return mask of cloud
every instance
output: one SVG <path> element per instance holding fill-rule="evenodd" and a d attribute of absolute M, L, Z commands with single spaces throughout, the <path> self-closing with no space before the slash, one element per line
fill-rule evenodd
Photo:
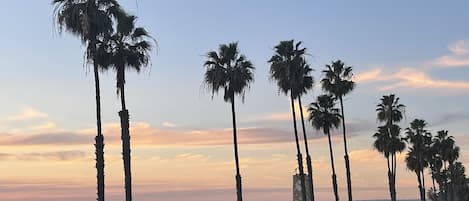
<path fill-rule="evenodd" d="M 69 132 L 59 132 L 57 133 L 44 133 L 28 135 L 29 134 L 17 134 L 19 133 L 11 134 L 0 134 L 0 145 L 7 146 L 18 146 L 41 145 L 69 145 L 88 144 L 92 142 L 93 138 L 92 136 L 77 133 Z"/>
<path fill-rule="evenodd" d="M 4 153 L 0 153 L 0 159 L 3 160 L 24 160 L 28 161 L 37 160 L 44 160 L 65 161 L 76 160 L 81 159 L 85 159 L 88 155 L 88 154 L 82 151 L 74 150 L 70 151 L 64 151 L 46 152 L 42 152 L 20 153 L 16 154 Z"/>
<path fill-rule="evenodd" d="M 434 121 L 432 125 L 435 126 L 442 125 L 459 121 L 463 121 L 469 119 L 469 115 L 465 113 L 459 112 L 457 113 L 449 113 L 441 115 L 438 119 Z"/>
<path fill-rule="evenodd" d="M 232 145 L 232 133 L 231 129 L 188 130 L 171 130 L 151 127 L 148 123 L 133 123 L 131 127 L 132 142 L 137 144 L 169 146 L 176 145 Z M 0 145 L 7 146 L 53 145 L 77 145 L 90 144 L 94 142 L 95 129 L 86 129 L 78 132 L 60 132 L 32 134 L 22 134 L 18 133 L 12 134 L 6 133 L 0 134 Z M 268 143 L 289 142 L 293 139 L 291 133 L 279 129 L 263 128 L 238 128 L 238 138 L 240 144 L 259 144 Z M 120 129 L 119 124 L 105 124 L 103 130 L 106 144 L 114 144 L 116 145 L 120 143 Z"/>
<path fill-rule="evenodd" d="M 445 68 L 452 67 L 468 67 L 469 65 L 469 40 L 461 40 L 449 45 L 448 50 L 449 48 L 449 53 L 440 57 L 437 58 L 431 61 L 429 65 L 439 67 Z"/>
<path fill-rule="evenodd" d="M 287 100 L 289 100 L 288 104 L 289 108 L 289 112 L 283 112 L 279 113 L 267 114 L 256 116 L 244 118 L 245 123 L 246 122 L 269 122 L 288 121 L 292 121 L 292 115 L 291 108 L 290 103 L 291 105 L 290 99 Z M 297 117 L 300 118 L 300 109 L 299 105 L 297 101 L 295 101 L 294 104 L 295 112 Z M 308 115 L 307 108 L 308 110 L 308 105 L 304 105 L 304 102 L 302 108 L 303 109 L 305 121 L 307 119 Z"/>
<path fill-rule="evenodd" d="M 173 129 L 152 127 L 150 124 L 142 122 L 131 123 L 131 128 L 132 144 L 160 146 L 196 146 L 219 145 L 229 145 L 233 144 L 232 128 L 218 129 Z M 32 134 L 24 134 L 20 132 L 10 133 L 0 133 L 0 146 L 24 146 L 73 145 L 89 145 L 94 143 L 94 138 L 97 131 L 93 128 L 73 132 L 57 131 L 44 132 Z M 292 143 L 294 139 L 293 131 L 289 129 L 285 130 L 276 128 L 256 127 L 246 127 L 242 128 L 238 128 L 238 143 L 244 144 Z M 120 145 L 121 141 L 120 135 L 121 131 L 119 123 L 103 124 L 103 131 L 105 144 L 110 145 Z M 362 131 L 373 129 L 376 125 L 372 122 L 361 120 L 348 120 L 347 125 L 349 136 L 354 136 Z M 325 137 L 324 135 L 308 135 L 310 139 L 321 139 Z M 337 135 L 342 134 L 336 129 L 332 134 Z"/>
<path fill-rule="evenodd" d="M 358 73 L 355 80 L 360 83 L 371 83 L 378 82 L 385 83 L 378 87 L 378 90 L 383 91 L 391 90 L 399 88 L 410 89 L 426 89 L 463 90 L 469 90 L 469 82 L 465 81 L 460 81 L 438 80 L 433 78 L 425 72 L 415 68 L 410 68 L 406 67 L 408 68 L 403 68 L 398 71 L 394 73 L 384 73 L 382 69 L 380 68 Z"/>
<path fill-rule="evenodd" d="M 372 82 L 386 80 L 381 76 L 383 76 L 382 73 L 383 70 L 380 68 L 376 68 L 369 71 L 361 72 L 355 75 L 354 76 L 354 81 L 361 83 Z"/>
<path fill-rule="evenodd" d="M 43 119 L 48 117 L 49 116 L 45 113 L 33 108 L 29 106 L 25 106 L 21 108 L 19 114 L 9 116 L 5 117 L 0 117 L 0 120 L 3 121 L 23 121 L 37 119 Z"/>
<path fill-rule="evenodd" d="M 163 122 L 162 125 L 164 127 L 170 128 L 174 128 L 177 126 L 173 123 L 169 122 Z"/>

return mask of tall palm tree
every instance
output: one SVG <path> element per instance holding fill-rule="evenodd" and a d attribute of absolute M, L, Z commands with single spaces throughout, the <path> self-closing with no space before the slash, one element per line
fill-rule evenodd
<path fill-rule="evenodd" d="M 468 200 L 464 198 L 464 190 L 469 189 L 469 180 L 466 179 L 464 173 L 464 168 L 457 160 L 459 157 L 460 148 L 456 144 L 453 136 L 449 136 L 447 130 L 440 130 L 436 135 L 433 140 L 432 149 L 433 147 L 436 149 L 440 167 L 436 173 L 436 180 L 439 186 L 439 191 L 437 195 L 440 198 L 444 200 Z"/>
<path fill-rule="evenodd" d="M 377 132 L 372 136 L 376 139 L 373 144 L 374 148 L 379 152 L 383 154 L 387 161 L 389 190 L 392 198 L 392 181 L 393 181 L 391 172 L 393 171 L 394 164 L 391 163 L 392 160 L 389 158 L 395 153 L 401 153 L 405 148 L 405 144 L 403 141 L 403 137 L 400 135 L 401 129 L 397 124 L 393 124 L 390 126 L 379 126 Z"/>
<path fill-rule="evenodd" d="M 125 74 L 127 70 L 134 70 L 138 73 L 145 67 L 147 67 L 149 63 L 153 39 L 144 28 L 135 26 L 136 16 L 124 14 L 121 16 L 121 20 L 117 25 L 116 30 L 112 35 L 108 35 L 105 39 L 107 43 L 108 59 L 108 63 L 116 72 L 116 80 L 117 94 L 120 95 L 121 105 L 121 110 L 119 112 L 121 127 L 121 135 L 122 143 L 124 168 L 125 186 L 126 201 L 132 201 L 132 195 L 131 162 L 130 135 L 129 128 L 129 114 L 126 106 L 125 97 L 125 82 L 126 84 Z"/>
<path fill-rule="evenodd" d="M 451 182 L 451 189 L 450 187 L 451 195 L 451 200 L 458 200 L 460 201 L 467 200 L 462 198 L 466 196 L 465 194 L 464 196 L 464 192 L 460 192 L 464 190 L 464 187 L 467 188 L 468 182 L 466 178 L 465 172 L 465 168 L 462 164 L 461 162 L 454 162 L 448 171 L 449 173 L 449 179 Z"/>
<path fill-rule="evenodd" d="M 271 63 L 270 72 L 270 79 L 275 80 L 280 91 L 287 95 L 290 93 L 290 100 L 291 106 L 294 131 L 297 153 L 298 168 L 300 175 L 301 184 L 302 190 L 302 199 L 307 201 L 306 189 L 303 165 L 303 160 L 301 152 L 299 143 L 299 139 L 297 130 L 296 115 L 294 107 L 294 102 L 296 98 L 304 89 L 299 85 L 303 83 L 298 81 L 297 75 L 299 71 L 299 60 L 305 53 L 306 48 L 300 48 L 302 42 L 297 42 L 296 44 L 294 40 L 290 40 L 288 41 L 281 41 L 275 48 L 275 53 L 268 62 Z"/>
<path fill-rule="evenodd" d="M 351 177 L 350 164 L 349 160 L 347 142 L 345 121 L 343 101 L 343 97 L 351 92 L 354 88 L 355 84 L 352 80 L 352 66 L 347 66 L 340 60 L 336 60 L 330 65 L 326 65 L 326 70 L 323 71 L 326 77 L 321 80 L 323 90 L 334 96 L 339 100 L 340 104 L 341 113 L 342 119 L 342 125 L 344 145 L 344 149 L 345 153 L 344 155 L 346 170 L 347 181 L 348 199 L 350 201 L 352 201 L 352 188 Z"/>
<path fill-rule="evenodd" d="M 236 171 L 236 175 L 237 201 L 242 201 L 242 185 L 239 164 L 236 121 L 235 106 L 235 95 L 241 95 L 243 102 L 246 89 L 250 87 L 250 85 L 254 80 L 253 70 L 255 69 L 253 64 L 243 55 L 239 54 L 238 45 L 237 43 L 232 43 L 228 44 L 223 44 L 219 46 L 218 52 L 212 51 L 207 53 L 207 60 L 204 65 L 207 68 L 204 76 L 204 83 L 206 83 L 212 94 L 212 99 L 214 94 L 223 89 L 224 93 L 224 102 L 231 102 L 231 106 L 233 129 L 233 138 L 235 161 Z"/>
<path fill-rule="evenodd" d="M 425 128 L 427 124 L 426 124 L 425 120 L 420 119 L 416 119 L 411 122 L 409 129 L 407 127 L 406 135 L 406 139 L 410 147 L 406 157 L 407 168 L 415 172 L 418 180 L 420 193 L 421 201 L 425 201 L 426 199 L 425 182 L 425 178 L 424 169 L 428 166 L 428 162 L 424 156 L 424 153 L 428 151 L 428 147 L 429 143 L 427 142 L 431 141 L 431 135 Z"/>
<path fill-rule="evenodd" d="M 448 130 L 442 130 L 437 132 L 437 134 L 434 138 L 432 147 L 437 150 L 437 154 L 439 161 L 437 164 L 441 165 L 437 172 L 436 176 L 436 180 L 439 186 L 439 192 L 438 196 L 443 198 L 445 201 L 448 200 L 448 187 L 447 183 L 448 179 L 448 168 L 447 164 L 449 160 L 455 158 L 451 154 L 455 143 L 453 137 L 448 135 Z"/>
<path fill-rule="evenodd" d="M 383 96 L 380 100 L 382 102 L 378 104 L 376 108 L 377 116 L 377 121 L 381 122 L 386 124 L 382 127 L 386 128 L 381 133 L 387 132 L 387 137 L 391 140 L 392 144 L 389 144 L 389 152 L 385 156 L 387 160 L 388 166 L 388 175 L 390 195 L 392 201 L 397 201 L 395 182 L 396 181 L 397 159 L 396 155 L 398 152 L 402 152 L 405 147 L 405 144 L 403 144 L 403 139 L 398 131 L 393 124 L 399 123 L 403 119 L 405 106 L 399 103 L 399 98 L 392 94 Z"/>
<path fill-rule="evenodd" d="M 459 147 L 455 145 L 454 140 L 449 140 L 449 139 L 444 143 L 447 143 L 447 145 L 443 145 L 447 147 L 447 150 L 445 150 L 444 155 L 445 160 L 448 162 L 448 167 L 447 165 L 446 171 L 448 175 L 448 178 L 450 182 L 450 185 L 446 185 L 447 187 L 447 197 L 449 193 L 450 199 L 451 201 L 454 200 L 455 194 L 455 183 L 453 179 L 454 178 L 452 174 L 455 173 L 452 171 L 456 168 L 454 167 L 457 162 L 456 162 L 460 155 L 460 149 Z"/>
<path fill-rule="evenodd" d="M 95 88 L 96 114 L 97 128 L 97 134 L 95 138 L 95 146 L 97 177 L 97 201 L 104 201 L 105 197 L 104 188 L 105 190 L 104 175 L 104 139 L 101 126 L 101 111 L 99 70 L 107 68 L 104 62 L 101 61 L 100 52 L 104 50 L 101 42 L 104 36 L 112 32 L 114 23 L 124 12 L 116 0 L 86 0 L 81 1 L 71 0 L 52 0 L 52 4 L 55 5 L 54 14 L 54 20 L 58 27 L 59 32 L 66 31 L 80 38 L 82 43 L 86 46 L 85 56 L 87 63 L 92 63 L 93 65 Z"/>
<path fill-rule="evenodd" d="M 339 109 L 335 108 L 335 99 L 330 95 L 322 95 L 318 96 L 316 102 L 311 103 L 308 109 L 309 114 L 309 119 L 311 122 L 312 126 L 318 130 L 323 130 L 324 134 L 326 134 L 328 138 L 330 157 L 331 161 L 332 173 L 332 181 L 335 198 L 336 201 L 340 200 L 339 199 L 337 181 L 335 170 L 334 160 L 330 132 L 331 129 L 335 129 L 339 127 L 341 119 L 342 118 L 339 112 Z"/>
<path fill-rule="evenodd" d="M 301 96 L 307 93 L 307 91 L 313 89 L 314 79 L 310 74 L 313 70 L 306 61 L 303 57 L 298 57 L 295 61 L 299 62 L 299 67 L 296 73 L 294 73 L 298 75 L 294 76 L 299 78 L 294 80 L 301 82 L 295 85 L 301 88 L 294 91 L 299 91 L 297 96 L 300 113 L 302 128 L 305 147 L 306 155 L 306 160 L 308 171 L 308 175 L 311 189 L 310 194 L 311 201 L 315 201 L 314 190 L 313 173 L 312 162 L 309 150 L 308 140 L 305 127 L 303 111 L 303 106 L 301 100 Z"/>
<path fill-rule="evenodd" d="M 424 170 L 424 167 L 421 166 L 419 160 L 420 162 L 419 155 L 420 155 L 419 151 L 417 151 L 412 147 L 410 147 L 405 159 L 407 169 L 408 169 L 415 172 L 417 176 L 419 192 L 421 201 L 425 201 L 425 191 L 423 175 L 421 174 Z"/>
<path fill-rule="evenodd" d="M 437 196 L 437 190 L 436 183 L 438 175 L 441 171 L 442 167 L 442 161 L 441 156 L 439 153 L 439 144 L 436 136 L 432 136 L 432 139 L 430 140 L 426 146 L 428 146 L 428 150 L 424 154 L 425 159 L 428 161 L 432 180 L 432 192 L 433 196 Z M 438 131 L 438 133 L 442 132 L 443 131 Z"/>

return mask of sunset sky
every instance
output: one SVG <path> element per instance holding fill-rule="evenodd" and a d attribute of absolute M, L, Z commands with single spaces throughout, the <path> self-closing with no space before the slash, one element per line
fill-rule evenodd
<path fill-rule="evenodd" d="M 297 164 L 289 99 L 278 91 L 276 84 L 269 80 L 269 65 L 267 61 L 273 53 L 273 47 L 281 40 L 300 39 L 308 50 L 308 61 L 315 70 L 316 87 L 303 100 L 305 107 L 322 92 L 318 84 L 324 65 L 339 58 L 354 67 L 356 88 L 345 100 L 345 113 L 348 129 L 354 199 L 389 199 L 385 159 L 372 148 L 372 136 L 377 126 L 375 107 L 382 95 L 395 93 L 407 107 L 401 127 L 406 128 L 414 118 L 424 118 L 428 123 L 428 129 L 433 132 L 447 128 L 461 148 L 461 161 L 469 168 L 469 21 L 469 1 L 373 1 L 282 1 L 278 0 L 236 1 L 201 0 L 197 1 L 128 0 L 119 2 L 130 12 L 138 16 L 138 24 L 145 27 L 158 42 L 151 60 L 152 66 L 138 75 L 134 72 L 128 73 L 126 91 L 131 124 L 134 199 L 140 201 L 208 201 L 235 200 L 235 188 L 230 105 L 224 102 L 222 96 L 211 96 L 202 83 L 204 70 L 205 53 L 217 49 L 219 44 L 238 41 L 240 51 L 255 64 L 255 81 L 246 95 L 244 104 L 238 99 L 237 109 L 240 147 L 240 162 L 246 201 L 287 201 L 292 199 L 292 178 Z M 96 170 L 94 166 L 95 107 L 93 74 L 89 67 L 83 65 L 83 47 L 78 39 L 65 32 L 59 35 L 53 21 L 53 6 L 49 0 L 4 1 L 0 9 L 0 93 L 0 198 L 6 201 L 89 201 L 96 198 Z M 116 93 L 114 71 L 101 73 L 102 111 L 105 137 L 106 183 L 106 200 L 124 201 L 119 116 L 120 103 Z M 317 197 L 322 201 L 332 200 L 331 176 L 327 139 L 307 123 L 307 128 L 312 156 Z M 415 174 L 405 169 L 404 155 L 400 155 L 397 174 L 398 198 L 409 199 L 418 197 L 417 180 Z M 335 130 L 333 140 L 341 199 L 346 199 L 346 185 L 341 130 Z"/>

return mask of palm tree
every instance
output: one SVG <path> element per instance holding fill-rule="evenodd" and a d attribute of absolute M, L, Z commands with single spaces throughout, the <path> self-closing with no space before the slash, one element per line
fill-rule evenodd
<path fill-rule="evenodd" d="M 392 198 L 392 181 L 393 181 L 392 177 L 393 167 L 395 167 L 393 163 L 391 163 L 392 159 L 389 158 L 396 153 L 401 153 L 405 148 L 405 143 L 403 142 L 403 138 L 400 134 L 401 128 L 397 124 L 393 124 L 390 126 L 379 126 L 377 132 L 372 136 L 376 139 L 373 144 L 374 148 L 379 152 L 383 154 L 387 161 L 388 175 L 388 179 L 390 192 Z"/>
<path fill-rule="evenodd" d="M 330 132 L 331 129 L 334 129 L 339 127 L 341 119 L 342 118 L 339 112 L 339 109 L 335 108 L 335 99 L 330 95 L 322 95 L 317 98 L 316 102 L 311 103 L 308 109 L 309 114 L 309 119 L 311 122 L 312 126 L 318 130 L 323 130 L 324 134 L 328 136 L 329 149 L 332 169 L 332 181 L 335 198 L 336 201 L 340 200 L 338 194 L 337 180 L 335 170 L 334 160 Z"/>
<path fill-rule="evenodd" d="M 439 144 L 437 140 L 436 136 L 432 136 L 432 140 L 428 141 L 429 144 L 426 145 L 428 148 L 427 152 L 424 153 L 424 158 L 428 161 L 432 180 L 432 192 L 433 196 L 437 196 L 437 191 L 436 182 L 438 175 L 441 171 L 442 167 L 442 161 L 441 156 L 439 153 Z M 438 131 L 438 133 L 442 132 L 443 131 Z"/>
<path fill-rule="evenodd" d="M 350 166 L 348 152 L 346 132 L 345 119 L 344 114 L 343 97 L 351 92 L 355 88 L 355 83 L 351 80 L 352 76 L 352 66 L 347 66 L 340 60 L 336 60 L 330 65 L 326 65 L 326 70 L 323 71 L 326 77 L 321 80 L 323 90 L 334 96 L 339 100 L 341 109 L 342 123 L 343 136 L 344 144 L 344 149 L 345 153 L 344 156 L 346 168 L 347 183 L 348 195 L 348 200 L 352 201 L 352 188 Z"/>
<path fill-rule="evenodd" d="M 307 164 L 309 181 L 311 185 L 311 189 L 310 193 L 311 201 L 315 201 L 314 195 L 313 172 L 311 157 L 309 151 L 308 141 L 305 127 L 302 102 L 301 101 L 301 96 L 307 93 L 307 91 L 313 88 L 314 80 L 310 74 L 313 69 L 309 65 L 304 58 L 300 57 L 294 60 L 299 62 L 299 67 L 295 74 L 298 79 L 293 79 L 300 82 L 296 86 L 301 88 L 294 91 L 298 91 L 297 97 L 300 113 L 303 134 L 305 146 L 305 150 L 307 155 L 306 158 L 306 162 Z"/>
<path fill-rule="evenodd" d="M 455 143 L 452 136 L 448 136 L 448 130 L 442 130 L 437 132 L 437 134 L 434 138 L 432 147 L 436 150 L 439 162 L 435 164 L 439 164 L 439 168 L 436 175 L 436 180 L 439 186 L 439 192 L 438 196 L 443 198 L 444 200 L 448 200 L 448 187 L 447 183 L 448 179 L 448 171 L 447 162 L 451 159 L 455 157 L 450 154 L 451 153 Z"/>
<path fill-rule="evenodd" d="M 454 200 L 455 194 L 455 185 L 454 176 L 451 174 L 454 174 L 453 170 L 456 168 L 454 167 L 457 162 L 456 162 L 459 157 L 460 149 L 458 146 L 456 146 L 453 139 L 448 139 L 445 143 L 448 145 L 443 145 L 447 148 L 444 153 L 444 158 L 448 163 L 448 167 L 447 165 L 446 171 L 448 175 L 447 180 L 448 178 L 450 182 L 450 186 L 446 185 L 447 191 L 447 197 L 449 193 L 450 199 L 450 200 Z"/>
<path fill-rule="evenodd" d="M 426 129 L 425 131 L 426 124 L 425 120 L 420 119 L 416 119 L 411 122 L 409 129 L 407 127 L 406 135 L 406 139 L 410 146 L 411 146 L 408 153 L 406 158 L 407 168 L 415 172 L 418 180 L 421 200 L 424 201 L 426 200 L 425 195 L 426 197 L 425 184 L 425 178 L 424 169 L 428 166 L 428 162 L 425 158 L 424 153 L 428 152 L 430 141 L 431 143 L 431 135 Z"/>
<path fill-rule="evenodd" d="M 424 171 L 424 167 L 421 166 L 420 160 L 419 158 L 421 154 L 417 150 L 412 147 L 410 147 L 405 159 L 407 169 L 408 169 L 415 172 L 417 176 L 419 186 L 420 197 L 421 201 L 425 201 L 425 192 L 424 181 L 422 172 Z"/>
<path fill-rule="evenodd" d="M 465 169 L 463 165 L 456 160 L 459 158 L 460 147 L 456 146 L 453 136 L 449 136 L 447 130 L 440 130 L 437 134 L 433 139 L 432 148 L 436 149 L 437 151 L 436 155 L 438 156 L 440 167 L 436 173 L 436 177 L 435 178 L 440 188 L 438 193 L 434 193 L 437 197 L 443 200 L 459 201 L 460 200 L 468 200 L 469 196 L 469 180 L 465 174 Z"/>
<path fill-rule="evenodd" d="M 97 128 L 97 134 L 95 138 L 95 146 L 97 177 L 97 201 L 104 201 L 105 196 L 104 191 L 105 187 L 104 178 L 104 139 L 101 126 L 101 109 L 100 94 L 99 71 L 108 67 L 101 60 L 102 42 L 103 36 L 112 32 L 114 23 L 124 12 L 116 0 L 89 0 L 85 1 L 67 0 L 53 0 L 51 3 L 55 5 L 54 14 L 54 21 L 58 26 L 59 34 L 64 30 L 80 38 L 82 43 L 86 46 L 85 56 L 87 63 L 93 63 L 94 78 L 95 84 L 95 92 Z"/>
<path fill-rule="evenodd" d="M 461 162 L 454 162 L 454 163 L 449 169 L 449 178 L 451 182 L 451 200 L 461 200 L 459 201 L 466 200 L 468 200 L 463 198 L 468 196 L 465 194 L 464 190 L 468 189 L 468 182 L 465 173 L 465 168 L 462 164 Z"/>
<path fill-rule="evenodd" d="M 243 102 L 246 89 L 250 87 L 250 85 L 254 80 L 253 72 L 254 68 L 253 64 L 243 55 L 239 55 L 238 44 L 236 43 L 231 43 L 227 45 L 225 44 L 220 45 L 218 53 L 213 51 L 207 53 L 207 60 L 204 65 L 207 69 L 204 76 L 204 83 L 206 83 L 212 94 L 212 99 L 214 94 L 218 93 L 219 90 L 223 89 L 224 93 L 224 101 L 231 103 L 233 130 L 233 139 L 236 171 L 236 175 L 237 201 L 242 201 L 242 185 L 239 164 L 238 152 L 237 133 L 235 109 L 235 95 L 241 95 Z"/>
<path fill-rule="evenodd" d="M 301 86 L 302 82 L 298 82 L 299 77 L 295 75 L 302 71 L 296 70 L 300 68 L 299 62 L 301 57 L 305 54 L 305 48 L 300 48 L 301 42 L 295 43 L 293 39 L 288 41 L 281 41 L 275 48 L 275 53 L 268 62 L 271 63 L 270 72 L 270 79 L 275 80 L 280 91 L 287 95 L 290 93 L 290 100 L 292 113 L 292 117 L 294 130 L 297 153 L 298 168 L 300 175 L 301 184 L 302 190 L 302 199 L 307 201 L 306 189 L 303 165 L 303 160 L 300 148 L 298 134 L 297 130 L 296 115 L 294 107 L 294 102 L 296 98 L 299 94 L 303 93 L 304 88 Z"/>
<path fill-rule="evenodd" d="M 153 39 L 144 28 L 135 26 L 136 16 L 124 14 L 121 16 L 121 21 L 112 35 L 108 35 L 105 39 L 107 43 L 108 58 L 108 62 L 116 72 L 117 90 L 117 94 L 120 95 L 121 105 L 121 110 L 119 112 L 121 127 L 121 134 L 123 154 L 125 185 L 126 201 L 132 201 L 131 158 L 130 140 L 129 123 L 129 115 L 125 101 L 125 72 L 128 70 L 135 70 L 138 74 L 143 68 L 148 66 L 152 47 L 151 39 Z"/>
<path fill-rule="evenodd" d="M 400 135 L 399 129 L 395 128 L 395 124 L 401 121 L 403 118 L 405 106 L 399 103 L 399 98 L 393 94 L 383 96 L 380 100 L 382 102 L 378 104 L 376 108 L 377 114 L 377 120 L 386 124 L 383 127 L 386 129 L 379 133 L 385 133 L 387 129 L 387 137 L 391 140 L 388 149 L 389 151 L 385 156 L 387 160 L 388 168 L 388 175 L 390 195 L 392 201 L 396 201 L 397 200 L 395 183 L 396 179 L 397 161 L 396 153 L 402 152 L 406 145 L 403 143 L 403 139 Z"/>

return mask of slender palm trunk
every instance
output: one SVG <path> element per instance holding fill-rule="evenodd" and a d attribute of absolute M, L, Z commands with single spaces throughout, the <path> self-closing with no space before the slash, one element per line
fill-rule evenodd
<path fill-rule="evenodd" d="M 391 201 L 394 201 L 393 197 L 392 186 L 392 177 L 391 166 L 389 156 L 386 157 L 387 162 L 387 166 L 388 170 L 387 175 L 388 173 L 388 183 L 390 195 Z"/>
<path fill-rule="evenodd" d="M 101 111 L 100 90 L 98 64 L 94 64 L 93 68 L 94 72 L 95 86 L 96 109 L 97 127 L 97 135 L 95 138 L 95 150 L 96 158 L 97 180 L 97 201 L 105 201 L 105 193 L 104 188 L 105 190 L 104 173 L 104 138 L 102 133 L 101 116 Z"/>
<path fill-rule="evenodd" d="M 418 182 L 418 186 L 420 195 L 420 199 L 421 201 L 425 201 L 424 198 L 424 194 L 423 196 L 424 192 L 423 191 L 422 180 L 420 171 L 415 171 L 415 172 L 417 176 Z"/>
<path fill-rule="evenodd" d="M 444 178 L 444 183 L 443 181 L 444 187 L 444 200 L 447 201 L 448 199 L 448 189 L 447 174 Z M 447 166 L 445 161 L 443 161 L 444 167 L 444 169 L 446 173 L 446 175 L 448 171 Z M 441 188 L 440 189 L 441 191 Z"/>
<path fill-rule="evenodd" d="M 303 132 L 305 147 L 307 156 L 306 158 L 308 171 L 308 175 L 310 183 L 310 193 L 311 201 L 315 201 L 314 194 L 313 174 L 311 157 L 310 156 L 309 149 L 306 132 L 304 120 L 303 109 L 301 101 L 301 97 L 302 96 L 298 97 L 298 102 L 300 109 L 301 120 Z"/>
<path fill-rule="evenodd" d="M 344 152 L 345 152 L 344 156 L 346 169 L 347 183 L 348 197 L 348 201 L 352 201 L 352 186 L 351 179 L 350 164 L 349 160 L 347 143 L 346 130 L 344 113 L 343 98 L 341 97 L 339 97 L 341 109 L 343 134 L 344 146 Z"/>
<path fill-rule="evenodd" d="M 338 189 L 337 182 L 336 174 L 335 169 L 333 153 L 332 146 L 331 138 L 330 133 L 328 130 L 326 133 L 328 137 L 329 147 L 331 163 L 332 173 L 332 181 L 335 198 L 335 201 L 339 201 Z"/>
<path fill-rule="evenodd" d="M 122 147 L 123 153 L 122 151 L 124 166 L 124 177 L 126 201 L 132 201 L 132 195 L 131 162 L 131 149 L 130 142 L 129 119 L 129 114 L 125 104 L 125 90 L 123 82 L 120 87 L 121 105 L 122 109 L 119 113 L 120 120 L 121 126 L 121 133 Z M 125 75 L 123 75 L 123 78 L 125 78 Z"/>
<path fill-rule="evenodd" d="M 302 156 L 300 148 L 298 135 L 296 119 L 296 115 L 294 105 L 294 98 L 292 94 L 290 95 L 291 101 L 292 116 L 294 129 L 295 138 L 297 153 L 298 168 L 299 170 L 301 183 L 302 189 L 302 199 L 303 201 L 307 201 L 306 191 L 305 180 L 303 165 Z"/>
<path fill-rule="evenodd" d="M 235 157 L 236 175 L 235 177 L 236 181 L 237 197 L 237 201 L 241 201 L 243 200 L 242 195 L 242 184 L 240 172 L 239 163 L 238 151 L 237 134 L 236 119 L 235 108 L 234 95 L 232 95 L 231 98 L 232 121 L 233 125 L 233 135 L 234 153 Z"/>
<path fill-rule="evenodd" d="M 421 173 L 422 177 L 422 192 L 423 200 L 426 200 L 426 193 L 425 180 L 425 176 L 423 168 L 422 169 Z"/>
<path fill-rule="evenodd" d="M 418 160 L 418 165 L 420 170 L 421 184 L 420 183 L 421 191 L 421 197 L 422 201 L 424 201 L 426 200 L 425 185 L 425 179 L 423 163 L 422 153 L 419 151 L 417 152 Z"/>
<path fill-rule="evenodd" d="M 392 201 L 396 201 L 397 200 L 396 185 L 396 171 L 397 167 L 396 162 L 397 164 L 396 158 L 396 154 L 397 153 L 393 152 L 391 154 L 391 164 L 390 175 L 389 177 L 391 181 L 390 182 L 391 199 Z M 389 119 L 387 122 L 388 132 L 390 137 L 392 138 L 393 136 L 391 132 L 391 127 L 393 123 L 392 118 L 393 120 L 392 113 L 392 112 L 391 111 Z M 392 111 L 392 107 L 388 110 Z"/>
<path fill-rule="evenodd" d="M 396 201 L 397 200 L 396 185 L 396 178 L 397 162 L 397 158 L 396 153 L 391 154 L 393 155 L 393 161 L 392 178 L 392 192 L 394 200 L 392 201 Z"/>
<path fill-rule="evenodd" d="M 434 165 L 430 165 L 431 172 L 432 184 L 433 189 L 433 193 L 436 194 L 437 190 L 436 188 L 435 177 L 435 173 L 434 169 L 435 169 Z M 435 163 L 435 160 L 433 160 L 432 163 Z"/>
<path fill-rule="evenodd" d="M 450 201 L 454 201 L 455 193 L 454 187 L 455 189 L 454 180 L 452 174 L 454 173 L 450 172 L 449 175 L 450 173 L 450 177 L 451 183 L 449 185 L 449 190 L 448 192 L 450 196 Z M 454 170 L 453 166 L 452 168 L 454 162 L 452 162 L 450 161 L 448 169 L 449 168 L 450 170 Z"/>
<path fill-rule="evenodd" d="M 417 174 L 417 178 L 419 185 L 420 199 L 421 201 L 425 201 L 425 191 L 423 181 L 424 183 L 422 176 L 423 176 L 421 171 L 415 171 L 415 174 Z"/>

